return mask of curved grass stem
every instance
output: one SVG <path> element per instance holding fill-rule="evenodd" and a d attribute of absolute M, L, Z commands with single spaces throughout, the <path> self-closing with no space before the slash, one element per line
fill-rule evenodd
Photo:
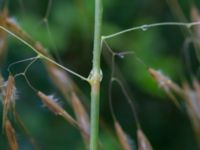
<path fill-rule="evenodd" d="M 104 36 L 102 36 L 102 40 L 104 40 L 112 38 L 123 34 L 131 31 L 137 30 L 141 30 L 145 31 L 149 29 L 150 28 L 161 26 L 181 26 L 185 27 L 190 28 L 193 26 L 200 25 L 200 24 L 199 20 L 198 22 L 192 22 L 188 23 L 180 22 L 163 22 L 159 23 L 147 24 L 139 26 L 138 26 L 131 28 L 120 31 L 116 33 Z"/>

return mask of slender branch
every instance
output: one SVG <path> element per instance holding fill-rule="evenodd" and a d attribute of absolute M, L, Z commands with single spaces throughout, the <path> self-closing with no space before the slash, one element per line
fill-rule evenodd
<path fill-rule="evenodd" d="M 104 36 L 102 36 L 102 40 L 103 40 L 115 37 L 115 36 L 119 36 L 119 35 L 132 31 L 141 29 L 141 30 L 145 31 L 149 29 L 149 28 L 161 26 L 183 26 L 188 28 L 192 28 L 191 27 L 196 25 L 200 25 L 200 22 L 193 22 L 189 23 L 179 22 L 162 22 L 160 23 L 148 24 L 134 27 L 132 28 L 126 29 L 116 33 Z"/>
<path fill-rule="evenodd" d="M 77 73 L 61 65 L 55 61 L 48 57 L 44 55 L 36 49 L 30 44 L 21 38 L 17 35 L 5 28 L 6 27 L 0 26 L 0 30 L 1 29 L 8 33 L 20 41 L 26 45 L 30 48 L 42 58 L 48 61 L 61 68 L 69 73 L 70 73 L 75 76 L 78 77 L 83 80 L 88 81 L 88 79 Z"/>
<path fill-rule="evenodd" d="M 102 4 L 102 0 L 95 0 L 95 18 L 94 37 L 93 58 L 93 65 L 91 73 L 89 77 L 90 82 L 91 86 L 91 130 L 90 135 L 91 133 L 90 140 L 90 150 L 97 150 L 98 148 L 98 142 L 99 124 L 99 110 L 100 92 L 100 84 L 102 77 L 100 66 L 101 47 L 102 46 L 101 35 L 102 17 L 103 8 Z"/>

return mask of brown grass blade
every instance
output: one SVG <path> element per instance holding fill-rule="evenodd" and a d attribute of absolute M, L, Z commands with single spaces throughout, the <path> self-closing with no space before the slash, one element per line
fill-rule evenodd
<path fill-rule="evenodd" d="M 59 115 L 63 117 L 63 118 L 74 126 L 77 126 L 77 122 L 72 118 L 74 117 L 72 117 L 59 105 L 50 97 L 46 95 L 40 91 L 37 94 L 41 99 L 44 105 L 52 112 L 57 115 Z"/>
<path fill-rule="evenodd" d="M 118 122 L 119 121 L 115 121 L 114 125 L 115 127 L 116 133 L 121 146 L 123 150 L 132 150 L 132 147 L 130 143 L 130 140 L 127 135 L 122 128 Z"/>
<path fill-rule="evenodd" d="M 138 129 L 137 132 L 138 147 L 138 150 L 153 150 L 153 149 L 149 141 L 141 129 Z"/>
<path fill-rule="evenodd" d="M 11 150 L 18 150 L 18 145 L 17 140 L 15 135 L 15 131 L 11 124 L 9 120 L 6 120 L 5 123 L 5 129 L 6 133 L 5 131 L 7 139 Z"/>
<path fill-rule="evenodd" d="M 4 130 L 5 122 L 7 120 L 7 116 L 10 108 L 11 102 L 14 106 L 15 105 L 16 91 L 14 79 L 15 78 L 11 75 L 9 75 L 6 88 L 5 92 L 5 96 L 3 96 L 3 117 L 2 126 Z"/>
<path fill-rule="evenodd" d="M 90 127 L 88 114 L 87 114 L 85 109 L 83 105 L 79 99 L 74 92 L 73 94 L 72 92 L 72 106 L 75 112 L 76 117 L 79 125 L 84 132 L 81 132 L 81 133 L 86 145 L 89 146 L 88 144 L 89 144 Z"/>

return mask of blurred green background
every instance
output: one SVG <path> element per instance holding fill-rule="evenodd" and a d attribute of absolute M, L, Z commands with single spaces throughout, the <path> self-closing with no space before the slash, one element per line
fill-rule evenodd
<path fill-rule="evenodd" d="M 48 23 L 52 39 L 49 35 L 47 27 L 43 21 L 49 2 L 48 0 L 18 0 L 16 1 L 10 1 L 8 6 L 10 17 L 16 21 L 22 29 L 28 33 L 37 41 L 41 42 L 60 63 L 86 77 L 90 73 L 92 59 L 94 10 L 94 1 L 90 0 L 52 0 L 52 6 L 49 11 Z M 128 55 L 122 59 L 116 57 L 116 63 L 129 90 L 129 94 L 134 98 L 134 102 L 139 119 L 144 132 L 149 139 L 155 150 L 197 150 L 197 146 L 194 134 L 183 103 L 182 109 L 178 110 L 147 72 L 146 67 L 136 59 L 135 55 Z M 198 77 L 198 63 L 192 46 L 188 46 L 192 53 L 189 53 L 190 60 L 185 58 L 184 47 L 184 43 L 187 37 L 183 33 L 184 28 L 172 27 L 158 27 L 150 29 L 146 31 L 138 30 L 107 40 L 113 51 L 132 51 L 148 66 L 160 70 L 170 77 L 179 84 L 186 79 L 189 80 L 191 75 Z M 23 78 L 20 77 L 16 79 L 16 85 L 18 93 L 17 110 L 30 133 L 36 140 L 42 149 L 47 150 L 83 150 L 84 146 L 79 132 L 60 117 L 55 116 L 44 107 L 39 99 L 27 84 Z M 104 0 L 103 35 L 111 34 L 130 27 L 158 22 L 177 21 L 186 21 L 176 14 L 176 1 L 181 8 L 187 21 L 191 21 L 190 16 L 191 6 L 194 5 L 200 9 L 200 0 L 170 0 L 166 1 L 156 0 Z M 101 119 L 104 125 L 100 130 L 100 138 L 106 150 L 116 150 L 120 149 L 113 127 L 113 120 L 110 113 L 108 98 L 108 86 L 111 70 L 110 65 L 111 56 L 104 46 L 102 53 L 102 65 L 103 77 L 101 95 Z M 136 123 L 131 113 L 131 109 L 120 88 L 117 84 L 113 84 L 113 105 L 117 118 L 124 129 L 133 141 L 133 145 L 136 145 Z M 27 74 L 33 86 L 42 91 L 48 94 L 55 94 L 62 102 L 64 108 L 72 114 L 73 112 L 69 105 L 62 100 L 62 96 L 52 83 L 44 67 L 39 60 L 31 68 Z M 8 76 L 7 68 L 10 63 L 34 56 L 32 50 L 9 35 L 7 59 L 1 66 L 1 71 L 6 80 Z M 20 150 L 31 150 L 33 147 L 21 131 L 16 127 L 17 138 L 20 146 Z M 89 103 L 90 89 L 88 85 L 75 77 L 71 76 L 85 95 L 87 97 L 85 102 L 89 109 Z M 18 73 L 23 71 L 27 63 L 21 63 L 12 67 L 13 73 Z M 8 146 L 5 135 L 1 134 L 0 139 L 0 149 L 7 150 Z M 2 104 L 0 110 L 2 115 Z M 0 1 L 1 6 L 4 4 Z M 60 59 L 57 59 L 57 54 Z"/>

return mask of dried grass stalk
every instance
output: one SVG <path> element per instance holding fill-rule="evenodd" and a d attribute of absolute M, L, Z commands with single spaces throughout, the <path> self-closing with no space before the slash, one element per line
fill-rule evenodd
<path fill-rule="evenodd" d="M 153 149 L 149 141 L 141 129 L 138 129 L 137 132 L 138 147 L 138 150 L 153 150 Z"/>
<path fill-rule="evenodd" d="M 196 138 L 199 145 L 200 147 L 200 107 L 199 90 L 199 86 L 200 86 L 197 80 L 194 80 L 193 83 L 195 90 L 191 89 L 187 83 L 183 83 L 185 84 L 183 85 L 185 97 L 184 98 L 186 102 L 186 105 L 189 116 L 192 123 L 193 129 L 196 135 Z"/>
<path fill-rule="evenodd" d="M 191 10 L 191 20 L 195 22 L 196 22 L 200 21 L 200 17 L 199 12 L 196 6 L 194 5 L 192 5 Z M 194 33 L 197 38 L 200 38 L 200 27 L 199 26 L 195 26 L 193 27 L 194 29 Z"/>
<path fill-rule="evenodd" d="M 15 131 L 11 124 L 9 120 L 6 120 L 5 123 L 5 129 L 8 142 L 11 150 L 18 150 L 18 145 L 15 133 Z"/>
<path fill-rule="evenodd" d="M 0 64 L 1 64 L 5 57 L 7 44 L 7 33 L 5 31 L 1 30 L 0 31 Z M 7 8 L 4 8 L 3 11 L 0 12 L 0 25 L 3 26 L 5 25 L 5 21 L 8 16 L 8 12 Z"/>
<path fill-rule="evenodd" d="M 130 143 L 130 140 L 127 135 L 124 131 L 120 125 L 116 120 L 115 123 L 114 123 L 117 136 L 119 140 L 121 146 L 123 150 L 132 150 L 132 147 Z"/>
<path fill-rule="evenodd" d="M 76 117 L 79 125 L 84 132 L 81 132 L 81 133 L 86 145 L 90 144 L 89 143 L 90 127 L 88 114 L 87 114 L 85 109 L 83 105 L 74 92 L 73 94 L 72 92 L 72 106 L 75 112 Z"/>
<path fill-rule="evenodd" d="M 72 81 L 69 77 L 67 73 L 63 70 L 59 68 L 53 64 L 46 61 L 45 60 L 45 65 L 49 75 L 51 78 L 53 82 L 56 86 L 62 93 L 67 100 L 68 100 L 69 104 L 71 104 L 71 98 L 70 96 L 73 91 L 73 94 L 75 90 L 74 86 L 75 87 L 74 83 Z"/>
<path fill-rule="evenodd" d="M 194 40 L 194 47 L 195 45 L 197 55 L 200 60 L 200 44 L 199 40 L 200 36 L 200 27 L 198 26 L 194 26 L 193 29 L 194 38 L 197 38 L 195 39 Z M 200 21 L 200 15 L 198 10 L 196 6 L 194 5 L 192 5 L 191 10 L 191 20 L 196 22 Z"/>
<path fill-rule="evenodd" d="M 77 126 L 77 122 L 72 118 L 74 117 L 72 117 L 58 104 L 49 96 L 46 95 L 40 91 L 37 94 L 41 99 L 44 105 L 52 112 L 57 115 L 60 115 L 61 116 L 70 123 L 74 126 Z"/>
<path fill-rule="evenodd" d="M 7 120 L 7 116 L 10 108 L 11 103 L 12 103 L 14 108 L 16 95 L 16 90 L 15 86 L 14 77 L 11 75 L 9 75 L 6 88 L 5 92 L 5 96 L 3 96 L 3 122 L 2 120 L 3 124 L 2 126 L 4 130 L 5 122 Z"/>

